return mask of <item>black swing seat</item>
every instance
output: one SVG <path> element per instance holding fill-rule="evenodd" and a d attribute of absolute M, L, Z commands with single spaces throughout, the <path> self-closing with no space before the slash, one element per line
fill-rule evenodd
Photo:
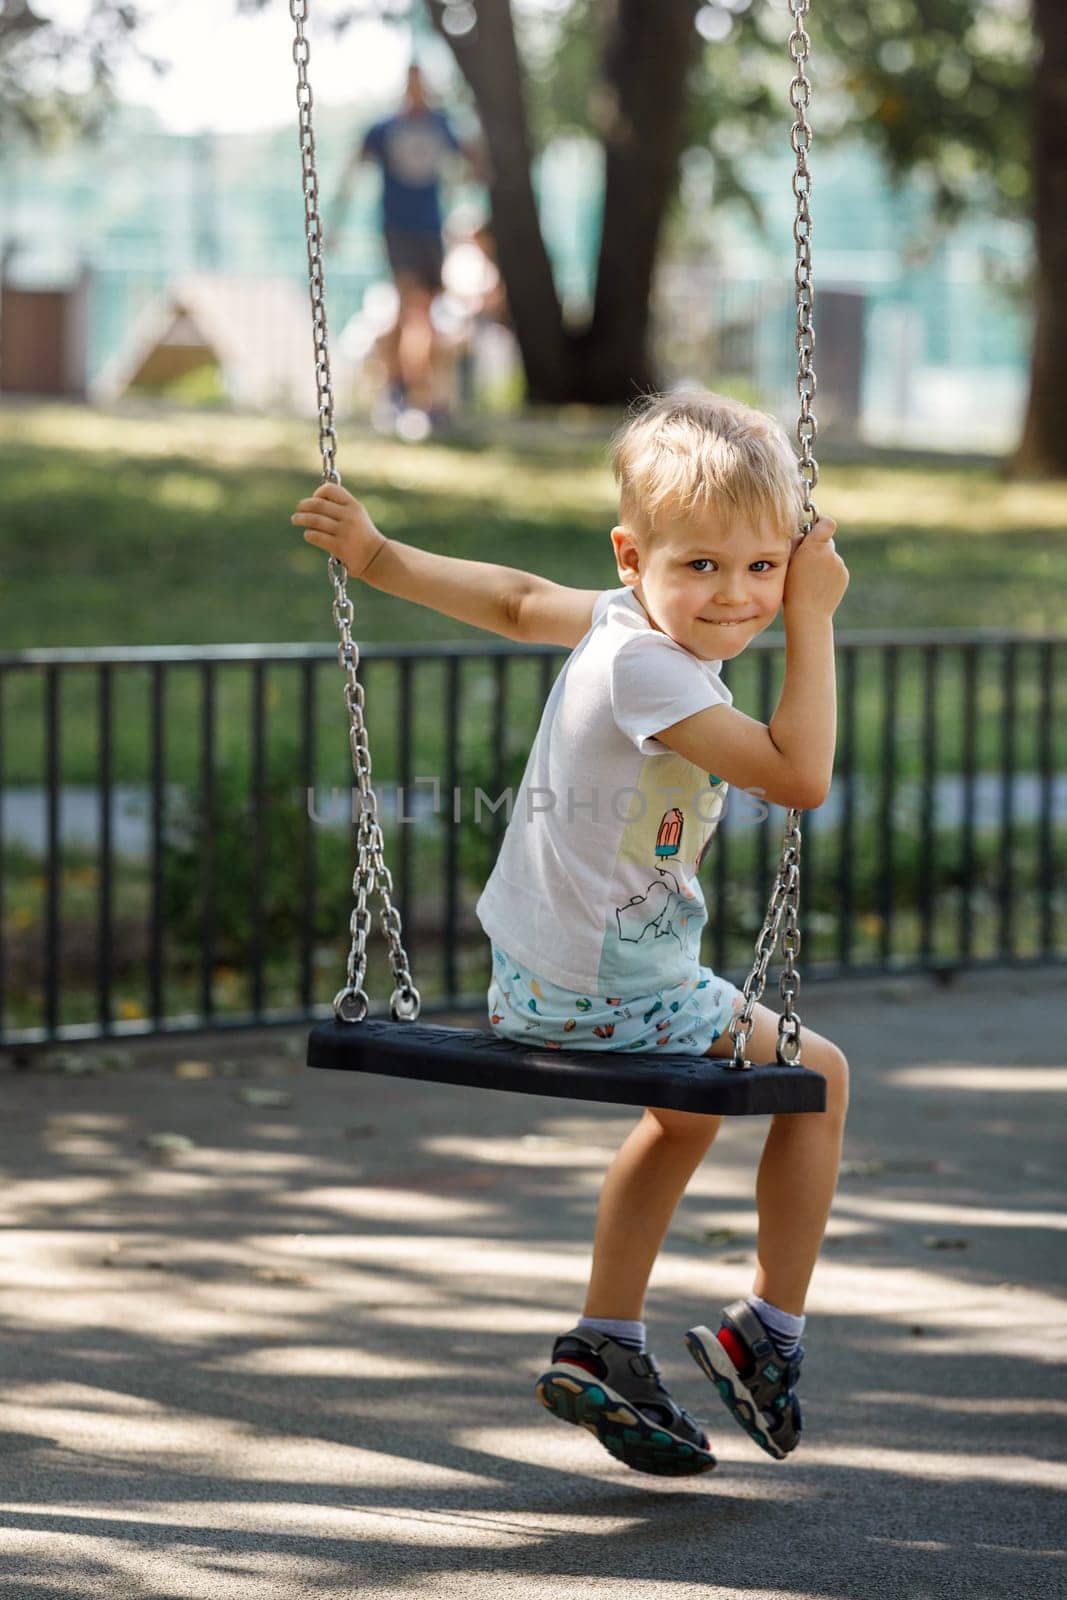
<path fill-rule="evenodd" d="M 826 1106 L 826 1079 L 813 1071 L 797 1065 L 755 1065 L 749 1070 L 733 1070 L 725 1060 L 696 1055 L 552 1049 L 503 1041 L 485 1030 L 372 1020 L 346 1024 L 335 1020 L 316 1025 L 309 1036 L 307 1066 L 366 1073 L 535 1095 L 727 1115 L 748 1115 L 823 1111 Z"/>

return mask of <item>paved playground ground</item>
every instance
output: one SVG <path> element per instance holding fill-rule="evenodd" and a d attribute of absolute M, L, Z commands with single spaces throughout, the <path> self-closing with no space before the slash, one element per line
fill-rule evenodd
<path fill-rule="evenodd" d="M 691 1185 L 654 1274 L 647 1311 L 651 1344 L 678 1399 L 710 1422 L 718 1471 L 688 1482 L 638 1476 L 539 1408 L 531 1392 L 555 1334 L 573 1323 L 582 1301 L 599 1180 L 636 1111 L 304 1070 L 300 1033 L 217 1034 L 86 1049 L 21 1072 L 1 1058 L 0 1595 L 16 1600 L 369 1600 L 381 1596 L 476 1600 L 1046 1600 L 1065 1593 L 1064 1340 L 1063 1088 L 1067 972 L 974 972 L 943 990 L 920 978 L 806 987 L 803 1016 L 843 1045 L 854 1068 L 846 1163 L 807 1309 L 804 1442 L 786 1463 L 773 1463 L 737 1429 L 680 1344 L 683 1331 L 751 1287 L 755 1221 L 752 1187 L 764 1123 L 730 1120 Z"/>

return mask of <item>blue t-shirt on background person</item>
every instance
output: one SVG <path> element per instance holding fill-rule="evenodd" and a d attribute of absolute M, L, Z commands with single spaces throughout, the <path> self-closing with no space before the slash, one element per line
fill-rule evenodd
<path fill-rule="evenodd" d="M 363 153 L 377 159 L 383 170 L 382 218 L 384 229 L 439 236 L 443 226 L 439 191 L 443 158 L 448 151 L 459 152 L 462 147 L 447 117 L 441 111 L 429 110 L 418 112 L 401 112 L 375 123 L 364 138 Z"/>

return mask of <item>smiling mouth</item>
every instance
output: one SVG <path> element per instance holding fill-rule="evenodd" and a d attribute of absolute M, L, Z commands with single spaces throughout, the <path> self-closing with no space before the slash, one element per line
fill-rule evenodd
<path fill-rule="evenodd" d="M 745 618 L 731 619 L 708 619 L 700 618 L 699 620 L 711 625 L 727 627 L 738 626 L 756 619 L 752 617 Z"/>

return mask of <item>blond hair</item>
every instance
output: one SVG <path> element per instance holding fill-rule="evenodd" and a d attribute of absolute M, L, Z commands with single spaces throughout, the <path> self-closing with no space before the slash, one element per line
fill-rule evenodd
<path fill-rule="evenodd" d="M 666 395 L 648 397 L 612 441 L 612 464 L 620 490 L 620 518 L 636 532 L 656 532 L 658 519 L 665 511 L 684 517 L 721 507 L 758 521 L 768 511 L 778 526 L 793 532 L 802 518 L 804 498 L 797 462 L 782 427 L 773 417 L 733 400 L 702 389 L 689 389 Z"/>

